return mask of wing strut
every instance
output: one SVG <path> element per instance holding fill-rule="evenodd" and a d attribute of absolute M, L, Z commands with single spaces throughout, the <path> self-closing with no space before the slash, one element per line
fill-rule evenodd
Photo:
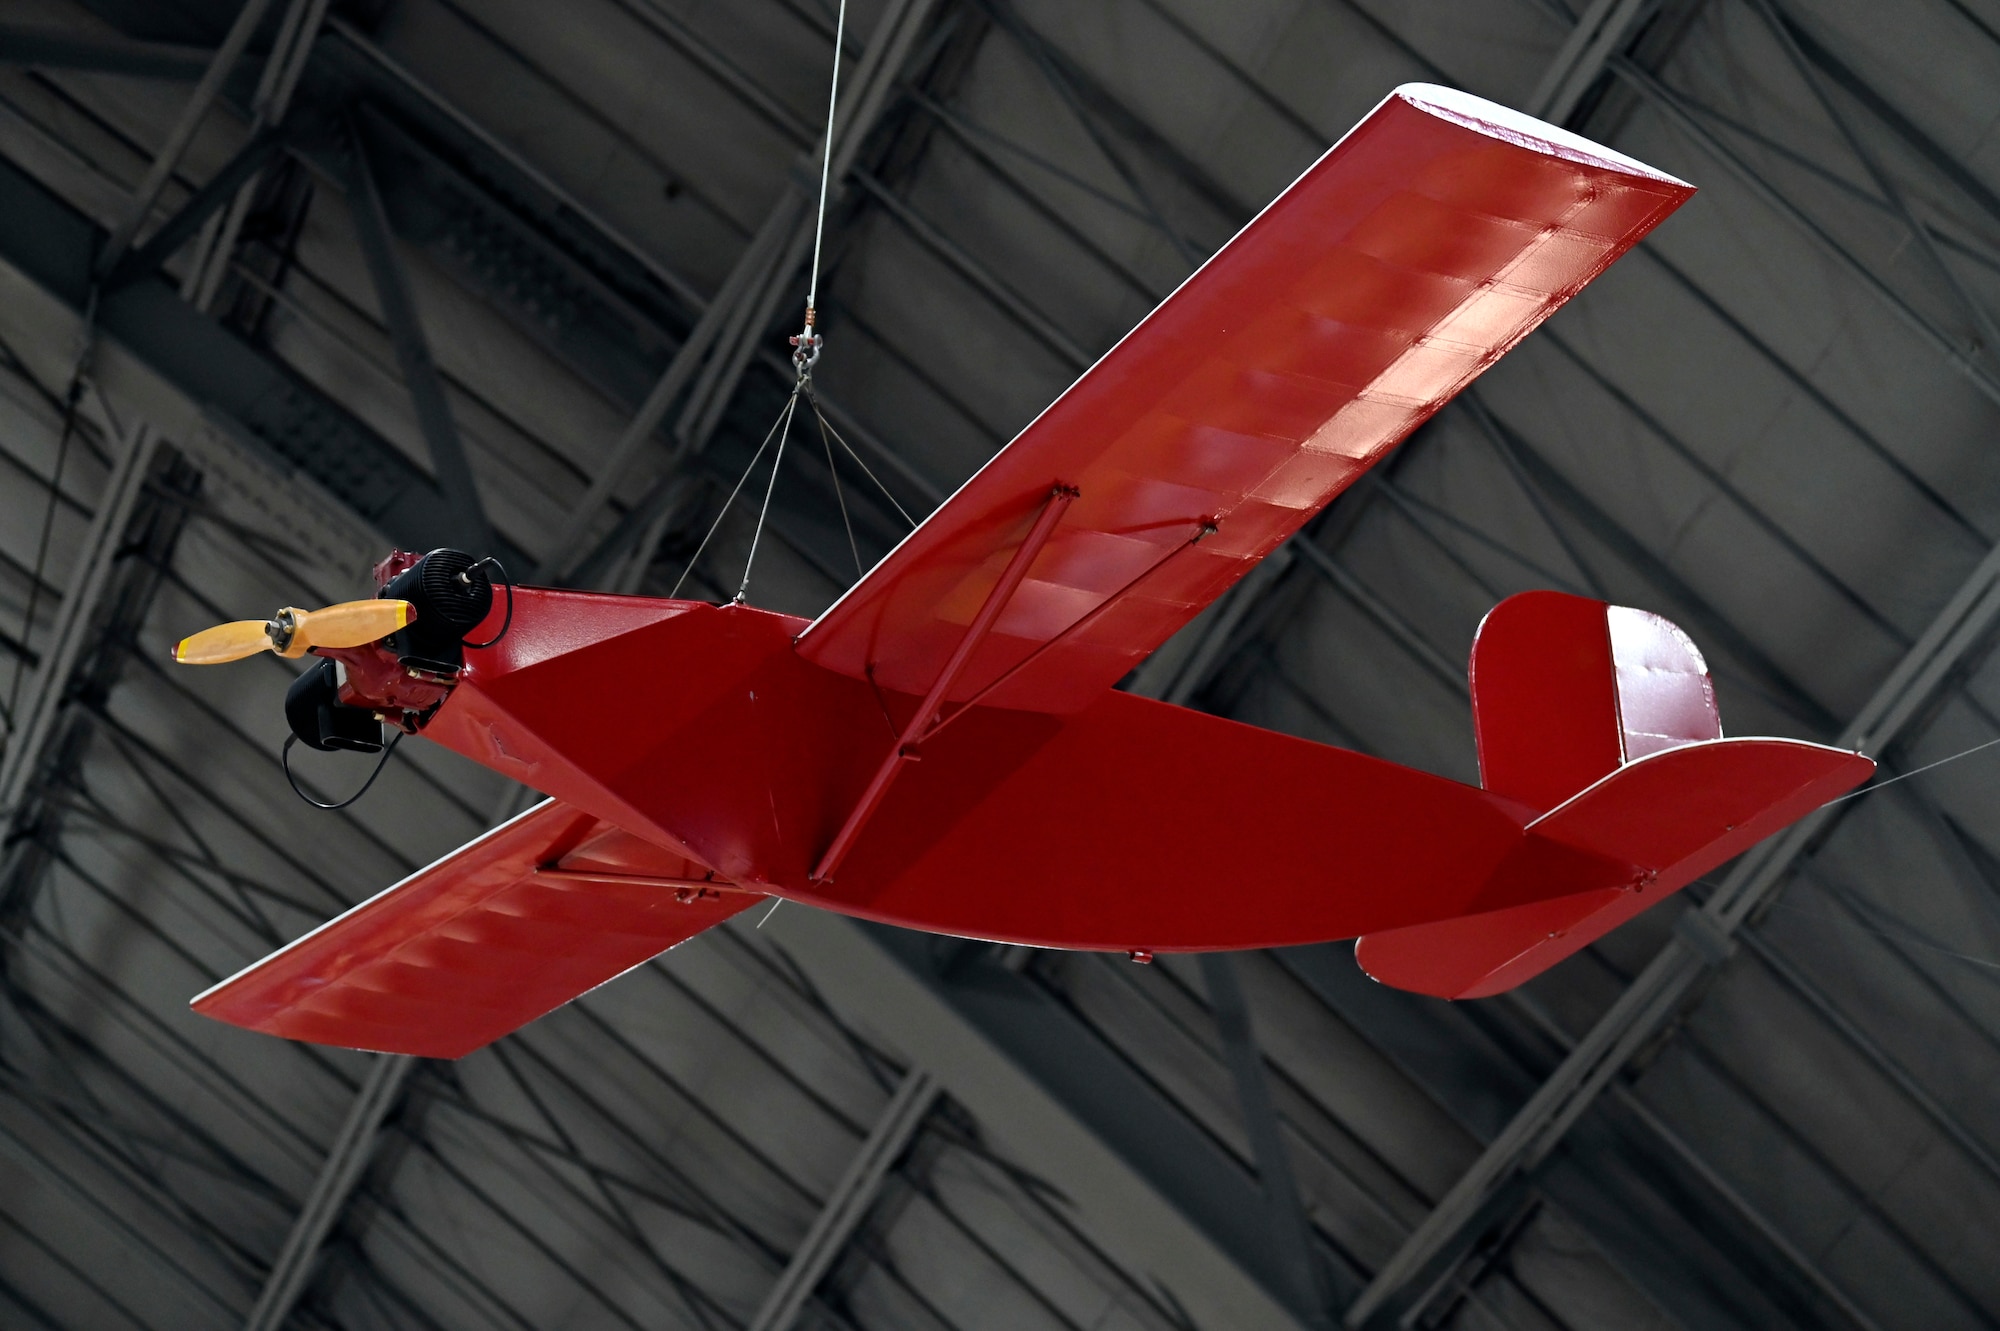
<path fill-rule="evenodd" d="M 1067 509 L 1080 493 L 1077 488 L 1059 483 L 1052 488 L 1037 517 L 942 670 L 812 872 L 811 882 L 827 884 L 905 764 L 917 757 L 916 748 L 936 718 L 953 683 L 977 647 L 985 639 Z"/>
<path fill-rule="evenodd" d="M 1027 655 L 992 680 L 932 727 L 927 737 L 933 736 L 959 717 L 971 711 L 989 696 L 1036 662 L 1047 652 L 1090 626 L 1108 610 L 1121 603 L 1126 596 L 1178 556 L 1219 530 L 1218 520 L 1211 518 L 1200 521 L 1195 533 L 1186 541 L 1172 548 L 1119 589 L 1053 637 L 1043 642 Z"/>

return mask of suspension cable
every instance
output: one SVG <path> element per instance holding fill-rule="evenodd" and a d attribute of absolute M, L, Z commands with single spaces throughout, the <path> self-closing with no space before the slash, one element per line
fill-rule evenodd
<path fill-rule="evenodd" d="M 756 555 L 770 507 L 778 475 L 781 468 L 790 427 L 800 394 L 796 389 L 786 402 L 780 424 L 780 433 L 765 496 L 759 511 L 744 569 L 743 577 L 733 601 L 739 605 L 745 602 Z"/>
<path fill-rule="evenodd" d="M 843 43 L 846 0 L 839 0 L 821 178 L 814 247 L 807 302 L 809 326 L 815 303 L 830 173 L 838 92 L 839 69 Z"/>
<path fill-rule="evenodd" d="M 830 433 L 901 517 L 913 529 L 918 525 L 917 520 L 910 515 L 886 484 L 874 472 L 828 419 L 809 382 L 804 389 L 804 395 L 815 414 L 823 431 Z"/>
<path fill-rule="evenodd" d="M 796 387 L 776 420 L 725 500 L 694 553 L 669 592 L 669 598 L 678 597 L 681 587 L 694 569 L 752 473 L 782 426 L 788 422 L 798 394 Z M 746 564 L 746 580 L 749 569 Z"/>
<path fill-rule="evenodd" d="M 826 126 L 823 143 L 822 169 L 816 215 L 813 251 L 802 334 L 790 340 L 795 347 L 794 360 L 801 380 L 809 376 L 823 340 L 815 333 L 817 284 L 820 271 L 825 217 L 830 183 L 830 168 L 836 119 L 840 62 L 843 48 L 846 0 L 839 0 Z"/>

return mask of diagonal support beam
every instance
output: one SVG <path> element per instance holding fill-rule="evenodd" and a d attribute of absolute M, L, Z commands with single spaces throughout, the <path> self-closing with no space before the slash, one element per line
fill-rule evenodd
<path fill-rule="evenodd" d="M 1264 1196 L 1271 1247 L 1292 1282 L 1292 1305 L 1306 1311 L 1303 1322 L 1317 1331 L 1331 1331 L 1334 1325 L 1324 1270 L 1283 1141 L 1262 1055 L 1255 1041 L 1249 1011 L 1231 954 L 1204 952 L 1199 960 L 1227 1060 L 1238 1096 Z"/>
<path fill-rule="evenodd" d="M 153 233 L 144 243 L 129 250 L 102 282 L 106 290 L 115 290 L 156 272 L 188 241 L 283 149 L 293 133 L 276 126 L 263 129 L 246 142 L 220 171 L 189 197 L 179 210 Z"/>
<path fill-rule="evenodd" d="M 104 73 L 177 80 L 199 79 L 213 58 L 213 51 L 200 47 L 134 40 L 116 35 L 93 36 L 51 26 L 0 24 L 0 64 L 46 69 Z"/>
<path fill-rule="evenodd" d="M 907 1072 L 786 1266 L 744 1331 L 790 1331 L 803 1307 L 866 1216 L 891 1168 L 915 1139 L 939 1094 L 937 1079 L 919 1068 Z"/>
<path fill-rule="evenodd" d="M 161 193 L 268 9 L 271 0 L 246 0 L 188 100 L 97 259 L 94 271 L 99 279 L 113 271 L 125 255 L 150 214 Z"/>
<path fill-rule="evenodd" d="M 415 299 L 395 243 L 360 119 L 354 116 L 348 122 L 349 172 L 349 203 L 359 241 L 381 309 L 443 499 L 437 522 L 439 542 L 477 554 L 492 550 L 492 537 L 478 494 L 464 446 L 450 412 L 442 380 L 425 337 Z"/>
<path fill-rule="evenodd" d="M 127 429 L 119 441 L 117 459 L 92 517 L 77 564 L 71 572 L 50 641 L 40 649 L 40 661 L 15 717 L 0 765 L 0 829 L 9 828 L 20 811 L 68 700 L 67 684 L 95 635 L 97 614 L 120 558 L 122 540 L 140 501 L 160 441 L 157 432 L 141 422 Z"/>
<path fill-rule="evenodd" d="M 4 756 L 0 756 L 0 827 L 9 827 L 18 819 L 67 703 L 71 677 L 99 631 L 98 618 L 125 536 L 151 473 L 162 437 L 152 421 L 138 420 L 121 430 L 100 387 L 98 396 L 108 423 L 119 437 L 118 455 L 92 518 L 81 554 L 69 578 L 49 646 L 42 651 L 28 694 L 10 724 Z M 79 387 L 90 364 L 89 341 L 95 332 L 92 321 L 100 316 L 99 296 L 105 275 L 124 267 L 120 259 L 235 64 L 269 1 L 247 0 L 127 208 L 123 221 L 109 236 L 90 269 L 91 283 L 78 340 L 83 357 L 72 372 Z M 278 143 L 253 141 L 224 172 L 233 190 L 258 168 Z M 188 274 L 180 289 L 183 298 L 193 299 L 215 269 L 227 265 L 228 254 L 212 251 Z M 153 255 L 155 263 L 173 251 L 181 241 L 170 236 Z M 35 227 L 35 242 L 46 247 L 51 238 Z M 24 624 L 24 637 L 34 629 Z"/>
<path fill-rule="evenodd" d="M 1523 109 L 1535 117 L 1560 125 L 1568 121 L 1593 85 L 1605 72 L 1610 58 L 1630 45 L 1640 27 L 1658 10 L 1658 0 L 1593 0 L 1566 40 Z"/>
<path fill-rule="evenodd" d="M 1463 696 L 1468 688 L 1463 668 L 1455 665 L 1418 633 L 1415 628 L 1350 573 L 1310 537 L 1295 538 L 1290 545 L 1313 570 L 1360 608 L 1448 690 Z"/>
<path fill-rule="evenodd" d="M 316 1257 L 371 1160 L 382 1125 L 401 1096 L 405 1083 L 420 1061 L 407 1055 L 375 1055 L 305 1201 L 273 1263 L 257 1301 L 245 1322 L 245 1331 L 280 1331 L 304 1291 Z"/>
<path fill-rule="evenodd" d="M 1899 293 L 1881 276 L 1770 182 L 1766 175 L 1722 142 L 1696 115 L 1687 98 L 1623 56 L 1611 58 L 1610 69 L 1758 197 L 1875 295 L 1882 303 L 1987 398 L 2000 404 L 2000 377 L 1972 348 L 1967 348 Z"/>
<path fill-rule="evenodd" d="M 1016 1162 L 1062 1188 L 1078 1223 L 1134 1270 L 1150 1273 L 1194 1325 L 1241 1331 L 1300 1331 L 1310 1310 L 1293 1308 L 1290 1282 L 1268 1243 L 1261 1190 L 1239 1161 L 1070 1010 L 1036 982 L 989 960 L 950 964 L 933 937 L 856 921 L 794 904 L 766 926 L 842 1016 L 883 1035 L 974 1115 Z"/>

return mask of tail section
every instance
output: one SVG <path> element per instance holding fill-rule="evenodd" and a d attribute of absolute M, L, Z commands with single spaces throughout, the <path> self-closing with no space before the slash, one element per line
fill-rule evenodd
<path fill-rule="evenodd" d="M 1512 596 L 1489 613 L 1475 637 L 1470 666 L 1471 693 L 1484 788 L 1546 811 L 1628 762 L 1679 745 L 1722 738 L 1722 728 L 1706 666 L 1694 643 L 1673 623 L 1647 612 L 1555 592 L 1539 591 Z"/>
<path fill-rule="evenodd" d="M 1550 967 L 1701 875 L 1870 776 L 1874 764 L 1860 755 L 1807 743 L 1770 739 L 1724 739 L 1709 677 L 1699 652 L 1680 629 L 1656 615 L 1551 591 L 1510 597 L 1487 616 L 1474 644 L 1471 667 L 1475 724 L 1484 786 L 1542 811 L 1466 913 L 1454 919 L 1368 935 L 1357 942 L 1357 960 L 1370 976 L 1389 985 L 1448 998 L 1484 997 L 1508 990 Z"/>

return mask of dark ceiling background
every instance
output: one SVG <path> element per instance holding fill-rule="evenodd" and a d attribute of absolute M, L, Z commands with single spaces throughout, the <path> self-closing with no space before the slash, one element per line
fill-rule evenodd
<path fill-rule="evenodd" d="M 712 932 L 456 1065 L 287 1045 L 193 1019 L 188 997 L 522 807 L 527 796 L 443 753 L 412 745 L 354 809 L 322 815 L 296 802 L 274 766 L 287 664 L 174 674 L 165 647 L 201 623 L 361 593 L 381 551 L 488 531 L 522 576 L 628 591 L 734 594 L 755 510 L 723 504 L 789 390 L 837 13 L 824 0 L 250 0 L 16 0 L 0 11 L 0 658 L 0 1321 L 25 1326 L 1169 1328 L 1958 1327 L 2000 1321 L 1999 755 L 1927 767 L 2000 736 L 1991 629 L 2000 607 L 2000 13 L 1986 0 L 1244 0 L 854 0 L 847 18 L 817 377 L 831 420 L 887 492 L 845 473 L 861 562 L 876 558 L 1397 83 L 1439 81 L 1556 121 L 1702 186 L 1692 203 L 1127 682 L 1159 697 L 1473 780 L 1463 663 L 1478 618 L 1512 591 L 1556 586 L 1666 613 L 1708 653 L 1729 729 L 1861 746 L 1907 780 L 1820 814 L 1508 997 L 1450 1006 L 1373 986 L 1341 946 L 1152 965 L 903 936 L 794 908 Z M 856 576 L 825 460 L 801 449 L 779 481 L 752 594 L 761 604 L 816 614 Z M 304 769 L 323 792 L 359 778 L 330 764 Z"/>

